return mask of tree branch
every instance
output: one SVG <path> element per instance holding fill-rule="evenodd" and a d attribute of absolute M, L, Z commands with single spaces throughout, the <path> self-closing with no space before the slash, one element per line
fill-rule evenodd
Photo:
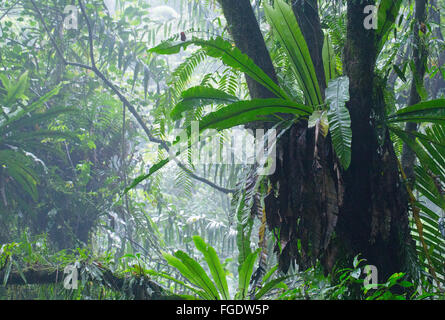
<path fill-rule="evenodd" d="M 0 18 L 1 21 L 15 6 L 19 1 L 20 0 L 16 0 L 10 7 L 6 9 L 6 10 Z"/>
<path fill-rule="evenodd" d="M 113 83 L 109 80 L 106 77 L 96 66 L 94 57 L 93 36 L 92 27 L 86 12 L 83 2 L 79 0 L 78 1 L 80 7 L 83 15 L 87 22 L 87 25 L 89 37 L 89 49 L 92 66 L 74 62 L 70 62 L 66 60 L 57 43 L 48 28 L 41 13 L 34 0 L 31 1 L 50 39 L 54 46 L 57 53 L 65 64 L 89 70 L 93 72 L 115 93 L 136 119 L 139 124 L 142 128 L 150 141 L 159 145 L 171 155 L 170 148 L 166 142 L 161 139 L 155 137 L 135 108 Z M 234 193 L 235 189 L 229 189 L 219 186 L 208 180 L 195 174 L 184 164 L 174 156 L 173 157 L 174 162 L 191 177 L 225 194 Z"/>
<path fill-rule="evenodd" d="M 100 270 L 102 276 L 102 280 L 92 277 L 88 280 L 95 282 L 96 285 L 102 285 L 113 290 L 121 291 L 125 291 L 135 296 L 136 299 L 163 299 L 180 298 L 177 296 L 170 293 L 160 285 L 143 275 L 136 274 L 132 277 L 144 278 L 144 281 L 136 281 L 135 285 L 131 287 L 127 287 L 126 284 L 130 280 L 130 276 L 122 276 L 115 274 L 108 269 L 93 262 L 94 266 Z M 6 285 L 25 285 L 34 284 L 38 285 L 47 284 L 59 284 L 64 282 L 64 275 L 63 268 L 58 268 L 41 266 L 36 268 L 35 267 L 23 269 L 20 275 L 19 271 L 13 270 L 9 275 Z M 2 280 L 6 274 L 2 271 L 0 273 L 0 277 Z M 26 281 L 22 278 L 22 274 Z M 150 294 L 147 292 L 153 292 Z"/>

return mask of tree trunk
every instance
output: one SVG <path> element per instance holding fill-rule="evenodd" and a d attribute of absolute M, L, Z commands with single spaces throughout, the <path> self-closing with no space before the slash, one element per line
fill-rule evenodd
<path fill-rule="evenodd" d="M 318 10 L 318 0 L 297 0 L 292 2 L 292 7 L 300 28 L 308 46 L 309 51 L 315 68 L 316 74 L 322 95 L 324 98 L 324 92 L 327 86 L 325 78 L 323 63 L 322 53 L 324 41 L 324 35 L 321 26 Z"/>
<path fill-rule="evenodd" d="M 379 142 L 376 132 L 375 117 L 383 112 L 384 105 L 382 89 L 378 86 L 374 74 L 376 58 L 375 31 L 364 28 L 363 23 L 365 5 L 375 5 L 374 1 L 349 0 L 347 12 L 348 23 L 345 50 L 345 71 L 350 80 L 350 100 L 347 104 L 351 116 L 352 142 L 352 154 L 350 168 L 343 174 L 345 187 L 344 202 L 340 210 L 338 225 L 338 242 L 349 256 L 361 253 L 368 263 L 377 266 L 381 280 L 385 280 L 390 274 L 407 270 L 411 245 L 408 220 L 408 199 L 403 185 L 400 180 L 397 159 L 387 131 Z"/>
<path fill-rule="evenodd" d="M 425 69 L 427 55 L 427 51 L 424 43 L 419 34 L 421 28 L 421 24 L 426 24 L 426 8 L 427 0 L 416 0 L 415 5 L 415 18 L 413 32 L 414 41 L 413 46 L 413 57 L 415 70 L 413 70 L 413 77 L 410 90 L 410 95 L 408 104 L 411 106 L 421 102 L 421 98 L 418 91 L 420 87 L 424 85 Z M 414 168 L 416 156 L 413 150 L 406 144 L 403 145 L 402 162 L 402 166 L 410 185 L 412 187 L 414 179 Z M 412 132 L 417 131 L 418 127 L 417 123 L 409 122 L 405 126 L 405 130 L 408 132 Z"/>
<path fill-rule="evenodd" d="M 242 52 L 246 54 L 276 83 L 278 82 L 274 68 L 271 59 L 260 30 L 253 10 L 249 0 L 219 0 L 229 27 L 228 28 L 234 40 L 236 45 Z M 251 78 L 246 76 L 250 94 L 252 98 L 275 98 L 275 95 Z"/>
<path fill-rule="evenodd" d="M 383 95 L 373 83 L 376 57 L 375 34 L 373 30 L 366 30 L 363 25 L 364 7 L 374 1 L 348 1 L 348 31 L 345 52 L 345 70 L 350 79 L 350 101 L 348 105 L 351 115 L 353 137 L 351 166 L 348 171 L 342 172 L 333 153 L 329 136 L 325 139 L 313 128 L 308 129 L 307 123 L 301 121 L 282 136 L 277 149 L 277 171 L 269 178 L 275 190 L 269 193 L 265 199 L 268 227 L 274 230 L 279 229 L 279 241 L 276 248 L 279 254 L 280 267 L 284 272 L 294 260 L 303 269 L 312 265 L 321 258 L 326 271 L 331 271 L 336 262 L 343 264 L 351 263 L 352 258 L 359 253 L 371 264 L 376 265 L 381 276 L 386 277 L 394 272 L 407 271 L 407 250 L 411 244 L 409 235 L 407 198 L 399 177 L 397 159 L 387 134 L 382 143 L 377 140 L 372 115 L 384 109 Z M 270 67 L 270 58 L 248 0 L 220 0 L 236 45 L 270 75 L 275 74 Z M 308 43 L 321 87 L 325 83 L 320 53 L 323 38 L 319 22 L 316 1 L 305 1 L 312 4 L 310 9 L 299 3 L 294 3 L 293 9 L 297 18 L 307 14 L 311 25 L 299 22 Z M 251 92 L 252 97 L 267 97 L 267 93 L 258 94 L 256 86 Z M 335 229 L 336 236 L 333 242 L 331 238 Z"/>
<path fill-rule="evenodd" d="M 146 276 L 142 275 L 134 274 L 124 276 L 116 274 L 104 267 L 100 266 L 93 262 L 94 266 L 102 276 L 100 278 L 91 276 L 87 273 L 88 280 L 96 286 L 102 286 L 133 296 L 137 300 L 181 300 L 181 297 L 171 293 L 159 284 L 150 279 Z M 40 267 L 26 268 L 20 271 L 13 269 L 8 275 L 6 285 L 30 285 L 34 284 L 41 285 L 47 284 L 52 285 L 63 284 L 66 276 L 63 267 L 57 269 L 51 266 L 38 266 Z M 5 279 L 5 274 L 4 270 L 0 270 L 0 278 Z M 132 279 L 135 284 L 131 286 L 127 285 Z M 25 278 L 26 282 L 22 279 Z"/>
<path fill-rule="evenodd" d="M 297 261 L 302 268 L 306 268 L 314 264 L 321 253 L 326 249 L 337 218 L 339 197 L 337 191 L 339 187 L 336 180 L 337 174 L 333 164 L 334 159 L 329 139 L 324 139 L 321 134 L 316 134 L 315 128 L 308 129 L 306 121 L 292 127 L 288 132 L 283 135 L 277 145 L 277 152 L 278 156 L 275 173 L 270 178 L 276 192 L 271 192 L 265 201 L 269 229 L 279 228 L 281 249 L 279 254 L 280 268 L 286 272 L 292 261 Z M 229 25 L 229 29 L 238 48 L 253 59 L 270 77 L 276 81 L 276 75 L 267 49 L 250 4 L 249 0 L 220 0 L 224 14 Z M 311 35 L 315 29 L 317 36 L 313 38 L 315 42 L 310 45 L 310 52 L 314 61 L 318 61 L 315 68 L 320 69 L 316 73 L 324 93 L 325 79 L 321 56 L 323 37 L 319 20 L 314 19 L 319 22 L 310 27 L 304 26 L 300 29 L 307 35 Z M 266 98 L 271 97 L 270 93 L 247 77 L 251 98 Z M 301 7 L 294 5 L 294 12 L 303 15 L 309 11 L 308 7 Z M 298 242 L 303 246 L 298 251 Z M 311 11 L 312 16 L 316 15 Z"/>

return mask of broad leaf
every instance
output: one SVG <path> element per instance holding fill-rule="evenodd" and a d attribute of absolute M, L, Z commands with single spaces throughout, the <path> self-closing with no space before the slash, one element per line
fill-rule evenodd
<path fill-rule="evenodd" d="M 393 68 L 394 70 L 398 76 L 402 81 L 406 83 L 407 81 L 407 79 L 406 79 L 404 71 L 403 71 L 395 64 L 394 63 Z"/>
<path fill-rule="evenodd" d="M 282 0 L 276 0 L 273 8 L 265 3 L 264 7 L 267 18 L 274 31 L 274 33 L 284 48 L 300 86 L 304 93 L 308 104 L 314 107 L 322 104 L 323 100 L 321 94 L 313 63 L 305 40 L 291 7 Z"/>
<path fill-rule="evenodd" d="M 277 96 L 278 98 L 289 99 L 285 92 L 259 67 L 247 55 L 242 53 L 239 49 L 221 37 L 216 37 L 218 38 L 207 40 L 202 40 L 194 37 L 192 40 L 183 42 L 175 42 L 170 40 L 166 41 L 148 51 L 160 54 L 171 54 L 178 53 L 181 48 L 185 48 L 191 44 L 199 46 L 203 48 L 207 55 L 219 59 L 226 65 L 247 74 L 250 77 L 262 85 Z"/>
<path fill-rule="evenodd" d="M 168 280 L 170 280 L 183 286 L 196 294 L 200 297 L 204 299 L 210 299 L 209 295 L 205 292 L 201 290 L 199 290 L 190 285 L 189 285 L 182 281 L 166 273 L 154 271 L 155 270 L 145 270 L 146 273 L 151 276 L 156 276 L 164 278 Z M 172 257 L 171 255 L 169 259 Z"/>
<path fill-rule="evenodd" d="M 253 219 L 251 215 L 250 209 L 252 204 L 252 192 L 255 192 L 256 188 L 255 184 L 258 182 L 249 181 L 249 179 L 245 179 L 242 188 L 238 197 L 236 208 L 236 217 L 237 221 L 236 225 L 237 233 L 236 241 L 239 253 L 238 254 L 238 272 L 240 272 L 241 268 L 248 256 L 252 253 L 251 246 L 251 236 L 253 225 Z M 247 187 L 249 182 L 249 189 Z"/>
<path fill-rule="evenodd" d="M 256 251 L 249 254 L 246 258 L 243 264 L 240 269 L 239 274 L 239 282 L 237 295 L 237 299 L 241 299 L 242 300 L 246 298 L 248 294 L 248 291 L 251 277 L 253 272 L 253 268 L 256 261 L 258 257 L 259 252 L 259 248 Z"/>
<path fill-rule="evenodd" d="M 124 190 L 124 194 L 128 192 L 129 190 L 133 189 L 139 184 L 143 181 L 147 179 L 153 174 L 159 170 L 163 167 L 168 163 L 170 159 L 169 158 L 162 160 L 155 164 L 150 168 L 148 173 L 146 174 L 141 175 L 133 180 L 133 181 L 129 187 L 128 187 Z"/>
<path fill-rule="evenodd" d="M 408 122 L 415 122 L 419 123 L 424 122 L 441 123 L 445 123 L 445 99 L 438 99 L 424 102 L 403 108 L 399 110 L 395 113 L 387 117 L 387 123 Z"/>
<path fill-rule="evenodd" d="M 349 167 L 351 160 L 351 144 L 352 140 L 351 121 L 349 112 L 346 106 L 346 102 L 349 101 L 349 77 L 341 77 L 330 81 L 327 89 L 326 90 L 326 100 L 329 105 L 328 114 L 329 126 L 330 134 L 331 132 L 333 146 L 343 168 L 346 169 Z"/>
<path fill-rule="evenodd" d="M 230 297 L 225 273 L 223 268 L 217 255 L 215 250 L 210 246 L 204 242 L 202 238 L 198 236 L 194 236 L 193 240 L 197 249 L 202 252 L 208 265 L 213 278 L 216 285 L 218 289 L 221 294 L 222 298 L 227 300 L 231 298 Z"/>
<path fill-rule="evenodd" d="M 181 49 L 185 49 L 190 45 L 194 44 L 194 40 L 183 41 L 179 41 L 176 39 L 170 39 L 160 43 L 159 45 L 150 49 L 149 52 L 165 55 L 175 54 L 179 53 Z"/>
<path fill-rule="evenodd" d="M 395 24 L 396 19 L 399 13 L 400 8 L 403 0 L 381 0 L 378 9 L 378 28 L 376 32 L 377 52 L 380 52 L 386 42 L 391 31 Z"/>
<path fill-rule="evenodd" d="M 327 111 L 316 110 L 313 113 L 309 118 L 308 121 L 308 127 L 310 128 L 314 127 L 318 124 L 324 137 L 328 136 L 329 130 L 329 122 L 327 116 Z"/>
<path fill-rule="evenodd" d="M 210 295 L 211 295 L 213 299 L 219 300 L 220 296 L 214 284 L 208 276 L 205 271 L 198 262 L 193 259 L 183 251 L 180 250 L 175 252 L 175 256 L 182 261 L 183 264 L 187 267 L 189 272 L 192 277 L 193 281 L 195 285 L 199 286 L 201 288 Z"/>
<path fill-rule="evenodd" d="M 29 165 L 29 158 L 19 150 L 3 149 L 5 150 L 0 150 L 0 166 L 2 166 L 7 174 L 12 177 L 15 182 L 19 184 L 22 189 L 32 197 L 34 201 L 37 201 L 38 196 L 37 185 L 39 181 L 37 175 Z"/>
<path fill-rule="evenodd" d="M 25 116 L 41 107 L 45 103 L 51 98 L 59 93 L 61 86 L 57 86 L 45 94 L 36 101 L 32 103 L 24 109 L 18 111 L 13 115 L 8 118 L 8 120 L 2 123 L 0 129 L 3 133 L 7 130 L 6 126 L 11 127 L 13 123 L 21 121 L 21 124 L 35 124 L 39 121 L 43 121 L 62 113 L 67 112 L 74 112 L 76 109 L 63 107 L 53 108 L 43 113 L 39 114 L 34 114 L 30 117 L 25 117 Z M 14 127 L 14 131 L 15 130 L 19 129 Z"/>
<path fill-rule="evenodd" d="M 329 82 L 329 81 L 334 79 L 337 77 L 336 64 L 336 57 L 331 43 L 328 34 L 326 34 L 324 38 L 324 42 L 322 52 L 322 56 L 325 75 L 326 81 L 326 86 Z"/>
<path fill-rule="evenodd" d="M 11 107 L 18 99 L 26 97 L 25 95 L 24 97 L 25 90 L 27 89 L 29 80 L 28 77 L 28 72 L 24 72 L 19 78 L 17 82 L 13 83 L 12 84 L 9 80 L 8 82 L 9 86 L 5 88 L 7 92 L 6 96 L 2 102 L 3 105 L 7 107 Z"/>
<path fill-rule="evenodd" d="M 193 109 L 199 107 L 207 105 L 214 103 L 223 104 L 232 103 L 238 101 L 238 98 L 234 96 L 228 94 L 223 91 L 217 89 L 201 86 L 196 86 L 198 87 L 193 87 L 183 92 L 181 96 L 182 100 L 178 103 L 172 111 L 171 116 L 173 120 L 178 120 L 181 116 L 182 113 Z"/>
<path fill-rule="evenodd" d="M 194 271 L 189 269 L 189 268 L 183 261 L 183 260 L 170 254 L 164 252 L 163 255 L 164 259 L 168 262 L 168 264 L 175 268 L 189 281 L 196 286 L 204 290 L 201 294 L 204 299 L 215 299 L 215 296 L 211 292 L 211 290 L 206 290 L 206 286 L 201 279 L 201 275 L 197 275 Z"/>
<path fill-rule="evenodd" d="M 283 285 L 283 281 L 290 277 L 288 276 L 285 276 L 274 279 L 264 284 L 262 288 L 255 294 L 255 299 L 257 300 L 261 299 L 264 295 L 268 293 L 275 288 L 280 285 Z"/>
<path fill-rule="evenodd" d="M 289 100 L 275 99 L 255 99 L 253 100 L 236 102 L 220 109 L 205 116 L 199 121 L 199 128 L 200 132 L 207 129 L 212 129 L 221 130 L 256 121 L 271 121 L 275 118 L 271 116 L 279 114 L 292 114 L 303 117 L 309 117 L 313 111 L 307 106 L 298 104 Z M 191 131 L 191 127 L 189 127 L 187 132 L 190 136 Z"/>

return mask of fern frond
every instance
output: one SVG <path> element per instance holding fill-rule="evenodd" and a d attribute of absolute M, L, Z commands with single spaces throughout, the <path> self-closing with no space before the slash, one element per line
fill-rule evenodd
<path fill-rule="evenodd" d="M 184 62 L 179 65 L 172 74 L 171 79 L 169 82 L 172 95 L 173 103 L 177 103 L 180 97 L 181 92 L 184 90 L 187 84 L 190 80 L 193 73 L 196 69 L 207 57 L 204 50 L 200 49 L 193 53 L 188 57 L 186 58 Z"/>

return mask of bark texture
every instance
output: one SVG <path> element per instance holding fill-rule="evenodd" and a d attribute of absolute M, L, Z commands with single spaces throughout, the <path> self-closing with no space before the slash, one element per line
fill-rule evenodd
<path fill-rule="evenodd" d="M 343 175 L 345 188 L 344 201 L 340 211 L 338 225 L 338 243 L 349 256 L 361 253 L 368 263 L 378 266 L 380 281 L 387 278 L 390 274 L 407 270 L 411 245 L 408 220 L 408 201 L 404 187 L 400 180 L 397 159 L 387 130 L 378 138 L 375 124 L 384 109 L 383 91 L 374 73 L 377 55 L 375 30 L 363 28 L 364 6 L 374 5 L 376 1 L 349 0 L 347 12 L 348 25 L 345 52 L 345 72 L 350 80 L 350 100 L 347 104 L 351 116 L 352 142 L 352 154 L 350 167 Z"/>
<path fill-rule="evenodd" d="M 279 263 L 281 270 L 286 271 L 292 262 L 296 262 L 303 270 L 311 266 L 326 252 L 337 220 L 339 205 L 342 201 L 341 185 L 336 170 L 334 156 L 328 139 L 324 139 L 317 129 L 307 127 L 307 123 L 301 122 L 291 128 L 288 134 L 282 136 L 278 148 L 278 157 L 275 173 L 269 178 L 274 188 L 265 199 L 268 226 L 272 229 L 278 229 L 280 242 L 276 249 L 279 254 Z"/>
<path fill-rule="evenodd" d="M 331 271 L 336 263 L 350 263 L 353 256 L 359 253 L 378 268 L 380 276 L 385 277 L 394 272 L 406 271 L 408 255 L 407 248 L 411 245 L 408 224 L 408 202 L 399 176 L 397 159 L 386 131 L 380 140 L 375 131 L 375 120 L 384 108 L 383 87 L 376 85 L 374 73 L 376 57 L 375 31 L 363 28 L 364 7 L 375 1 L 349 0 L 348 5 L 348 29 L 345 53 L 345 72 L 350 78 L 350 101 L 347 105 L 351 115 L 353 137 L 351 167 L 345 172 L 340 169 L 332 149 L 330 137 L 324 138 L 317 129 L 307 127 L 307 123 L 301 121 L 281 137 L 277 149 L 277 170 L 270 178 L 274 190 L 265 198 L 268 227 L 279 232 L 277 248 L 281 270 L 286 271 L 291 263 L 295 262 L 304 269 L 314 264 L 319 258 L 327 271 Z M 251 34 L 261 35 L 256 20 L 254 25 L 258 32 L 245 33 L 247 28 L 252 29 L 254 16 L 248 0 L 220 0 L 236 45 L 270 74 L 276 74 L 269 67 L 270 56 L 262 38 Z M 317 9 L 317 1 L 293 2 L 293 9 L 308 44 L 321 86 L 325 82 L 320 52 L 323 40 Z M 251 92 L 252 97 L 266 97 L 268 92 L 259 94 L 257 85 Z M 257 55 L 266 55 L 261 58 Z"/>
<path fill-rule="evenodd" d="M 271 59 L 260 30 L 253 10 L 249 0 L 219 0 L 227 21 L 228 27 L 237 47 L 244 53 L 248 55 L 274 82 L 278 83 L 275 71 Z M 246 76 L 250 94 L 252 98 L 275 98 L 274 94 L 269 91 L 257 82 Z"/>
<path fill-rule="evenodd" d="M 134 296 L 136 300 L 156 300 L 181 299 L 181 297 L 172 294 L 160 285 L 143 275 L 133 275 L 131 276 L 138 279 L 133 286 L 129 285 L 130 277 L 125 277 L 114 274 L 109 270 L 103 267 L 98 267 L 102 274 L 102 282 L 96 278 L 92 278 L 91 281 L 95 282 L 95 285 L 103 285 L 113 290 L 119 291 Z M 63 284 L 65 276 L 63 269 L 56 269 L 52 267 L 39 266 L 30 268 L 23 269 L 21 274 L 16 270 L 12 270 L 8 276 L 8 279 L 6 285 L 10 285 L 53 284 Z M 0 278 L 4 279 L 5 274 L 4 270 L 0 270 Z M 26 282 L 22 279 L 22 274 L 25 278 Z"/>

